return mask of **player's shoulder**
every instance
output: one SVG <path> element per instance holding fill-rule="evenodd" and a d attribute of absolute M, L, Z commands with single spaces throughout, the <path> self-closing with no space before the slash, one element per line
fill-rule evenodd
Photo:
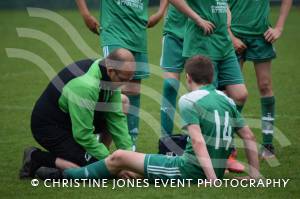
<path fill-rule="evenodd" d="M 206 90 L 197 90 L 190 92 L 180 97 L 179 102 L 179 106 L 182 107 L 190 106 L 194 104 L 208 95 L 209 95 L 210 92 Z"/>

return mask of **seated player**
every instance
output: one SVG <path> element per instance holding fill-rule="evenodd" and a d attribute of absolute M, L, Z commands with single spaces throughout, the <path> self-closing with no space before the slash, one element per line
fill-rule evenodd
<path fill-rule="evenodd" d="M 23 165 L 20 171 L 20 178 L 34 177 L 35 173 L 40 167 L 64 169 L 72 167 L 80 167 L 105 158 L 110 154 L 108 148 L 111 137 L 118 149 L 131 150 L 132 146 L 132 142 L 128 130 L 126 117 L 122 110 L 122 102 L 120 90 L 118 88 L 133 77 L 135 66 L 135 61 L 131 52 L 125 49 L 117 49 L 105 59 L 101 60 L 84 60 L 76 62 L 64 68 L 50 83 L 36 103 L 32 112 L 31 121 L 31 128 L 33 136 L 38 143 L 49 152 L 46 152 L 34 147 L 27 148 L 24 152 Z M 96 133 L 101 135 L 101 141 L 98 141 Z M 109 136 L 103 133 L 104 132 L 109 132 Z"/>
<path fill-rule="evenodd" d="M 105 159 L 82 168 L 73 168 L 64 170 L 63 175 L 65 178 L 78 179 L 92 179 L 107 178 L 115 176 L 119 176 L 127 172 L 126 177 L 143 176 L 151 181 L 155 179 L 207 179 L 212 180 L 223 177 L 226 166 L 227 159 L 231 152 L 233 135 L 236 132 L 243 140 L 245 145 L 245 149 L 249 164 L 249 177 L 254 178 L 259 178 L 259 169 L 258 154 L 256 146 L 255 138 L 249 127 L 244 124 L 244 121 L 237 109 L 235 103 L 222 92 L 215 89 L 212 84 L 214 71 L 212 63 L 209 59 L 202 56 L 196 56 L 191 58 L 186 62 L 185 67 L 187 75 L 187 84 L 191 92 L 181 97 L 179 103 L 180 113 L 183 120 L 183 126 L 187 131 L 189 135 L 188 143 L 182 156 L 170 156 L 154 154 L 146 154 L 122 150 L 118 150 Z"/>

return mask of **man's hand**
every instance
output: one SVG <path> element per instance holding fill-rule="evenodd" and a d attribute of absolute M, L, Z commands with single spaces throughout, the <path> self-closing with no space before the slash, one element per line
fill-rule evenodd
<path fill-rule="evenodd" d="M 158 24 L 162 17 L 161 14 L 157 13 L 149 17 L 148 21 L 147 28 L 151 28 Z"/>
<path fill-rule="evenodd" d="M 203 29 L 205 35 L 207 35 L 212 34 L 215 27 L 215 25 L 209 21 L 205 20 L 200 17 L 199 16 L 196 22 L 197 25 Z"/>
<path fill-rule="evenodd" d="M 238 54 L 242 54 L 247 47 L 239 38 L 235 37 L 233 37 L 232 40 L 235 50 Z"/>
<path fill-rule="evenodd" d="M 99 35 L 99 29 L 100 25 L 96 18 L 91 15 L 87 14 L 89 15 L 85 15 L 83 16 L 84 20 L 85 23 L 88 28 L 94 33 L 98 35 Z"/>
<path fill-rule="evenodd" d="M 282 32 L 282 30 L 278 28 L 273 28 L 269 27 L 269 28 L 264 34 L 265 40 L 268 42 L 273 43 L 281 36 Z"/>
<path fill-rule="evenodd" d="M 151 28 L 158 24 L 159 22 L 163 17 L 165 13 L 169 3 L 168 0 L 160 0 L 160 4 L 159 9 L 156 13 L 149 17 L 147 27 L 150 28 Z"/>

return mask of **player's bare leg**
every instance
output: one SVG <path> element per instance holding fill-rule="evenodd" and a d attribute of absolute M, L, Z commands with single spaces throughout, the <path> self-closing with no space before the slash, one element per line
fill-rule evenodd
<path fill-rule="evenodd" d="M 239 106 L 242 107 L 246 101 L 248 94 L 246 87 L 244 84 L 239 84 L 235 85 L 230 85 L 226 87 L 226 91 L 227 95 L 233 99 L 236 103 L 238 107 Z M 229 171 L 239 173 L 244 172 L 245 168 L 245 166 L 239 162 L 237 160 L 237 151 L 235 148 L 228 159 L 227 164 L 227 168 Z M 241 107 L 239 111 L 241 111 L 242 108 Z"/>
<path fill-rule="evenodd" d="M 272 84 L 271 65 L 271 61 L 267 61 L 269 62 L 254 63 L 257 80 L 257 83 L 259 90 L 261 98 L 262 123 L 263 143 L 263 147 L 261 150 L 261 154 L 260 154 L 263 159 L 273 158 L 275 155 L 274 148 L 272 143 L 274 130 L 273 129 L 274 122 L 275 116 L 275 98 L 273 93 Z"/>
<path fill-rule="evenodd" d="M 122 175 L 128 178 L 135 178 L 140 177 L 144 175 L 144 164 L 145 154 L 134 152 L 122 150 L 117 150 L 112 154 L 105 159 L 86 166 L 85 167 L 70 169 L 66 169 L 63 173 L 64 178 L 79 179 L 84 179 L 82 178 L 91 179 L 105 179 L 114 177 Z"/>
<path fill-rule="evenodd" d="M 237 106 L 239 111 L 241 111 L 242 108 L 246 101 L 248 96 L 248 92 L 246 87 L 245 84 L 236 84 L 234 85 L 230 85 L 226 86 L 226 92 L 228 96 L 234 100 Z"/>
<path fill-rule="evenodd" d="M 254 63 L 256 75 L 257 77 L 257 83 L 261 97 L 268 97 L 273 96 L 272 84 L 271 69 L 271 62 L 264 62 L 262 63 Z"/>
<path fill-rule="evenodd" d="M 117 150 L 111 155 L 107 158 L 105 160 L 106 165 L 108 170 L 109 170 L 112 175 L 117 175 L 122 171 L 128 171 L 136 173 L 141 175 L 142 177 L 144 174 L 144 164 L 145 154 L 134 152 L 122 150 Z"/>

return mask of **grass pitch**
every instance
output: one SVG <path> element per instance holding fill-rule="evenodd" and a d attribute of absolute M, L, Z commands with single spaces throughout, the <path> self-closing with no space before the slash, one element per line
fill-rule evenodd
<path fill-rule="evenodd" d="M 275 144 L 278 161 L 278 165 L 274 167 L 266 162 L 261 162 L 261 171 L 266 178 L 291 178 L 287 188 L 199 188 L 195 186 L 188 188 L 139 188 L 121 188 L 114 190 L 107 188 L 58 188 L 32 187 L 29 180 L 22 181 L 18 179 L 18 173 L 24 148 L 31 145 L 38 146 L 30 134 L 30 114 L 34 103 L 48 83 L 50 78 L 65 65 L 68 60 L 76 60 L 83 59 L 92 54 L 89 49 L 85 48 L 77 38 L 74 43 L 68 33 L 74 36 L 72 31 L 65 22 L 60 26 L 55 22 L 54 17 L 47 19 L 39 17 L 37 10 L 31 10 L 30 14 L 25 10 L 16 11 L 12 10 L 0 11 L 0 30 L 1 34 L 0 53 L 0 136 L 0 160 L 0 190 L 1 198 L 152 198 L 194 198 L 209 197 L 232 198 L 299 198 L 300 192 L 297 186 L 300 182 L 299 177 L 299 156 L 300 148 L 299 144 L 300 110 L 299 102 L 300 96 L 300 62 L 299 55 L 300 33 L 299 21 L 300 15 L 299 8 L 293 8 L 281 39 L 276 44 L 278 57 L 273 64 L 273 81 L 276 97 L 276 122 L 277 132 L 285 136 L 286 140 L 275 140 Z M 156 154 L 159 131 L 159 119 L 160 99 L 159 95 L 162 89 L 162 73 L 158 66 L 160 57 L 162 22 L 155 28 L 149 30 L 149 59 L 152 66 L 153 75 L 143 82 L 142 112 L 141 117 L 145 120 L 140 123 L 140 134 L 138 142 L 138 151 Z M 244 113 L 257 136 L 257 140 L 261 142 L 261 134 L 259 129 L 260 105 L 255 75 L 252 64 L 247 63 L 244 73 L 249 92 L 249 98 L 244 110 Z M 76 29 L 88 45 L 94 52 L 102 54 L 99 46 L 98 37 L 88 31 L 77 11 L 58 11 L 58 13 L 68 20 Z M 47 61 L 51 68 L 39 68 L 35 63 L 40 63 L 42 58 Z M 279 9 L 273 7 L 270 21 L 275 22 Z M 8 48 L 22 49 L 27 51 L 27 59 L 19 58 L 25 51 L 7 50 Z M 66 56 L 56 44 L 60 44 L 71 57 Z M 239 157 L 245 162 L 243 151 L 239 150 Z M 181 87 L 180 94 L 184 93 L 185 89 Z M 47 66 L 44 62 L 41 66 Z M 84 48 L 81 52 L 80 48 Z"/>

